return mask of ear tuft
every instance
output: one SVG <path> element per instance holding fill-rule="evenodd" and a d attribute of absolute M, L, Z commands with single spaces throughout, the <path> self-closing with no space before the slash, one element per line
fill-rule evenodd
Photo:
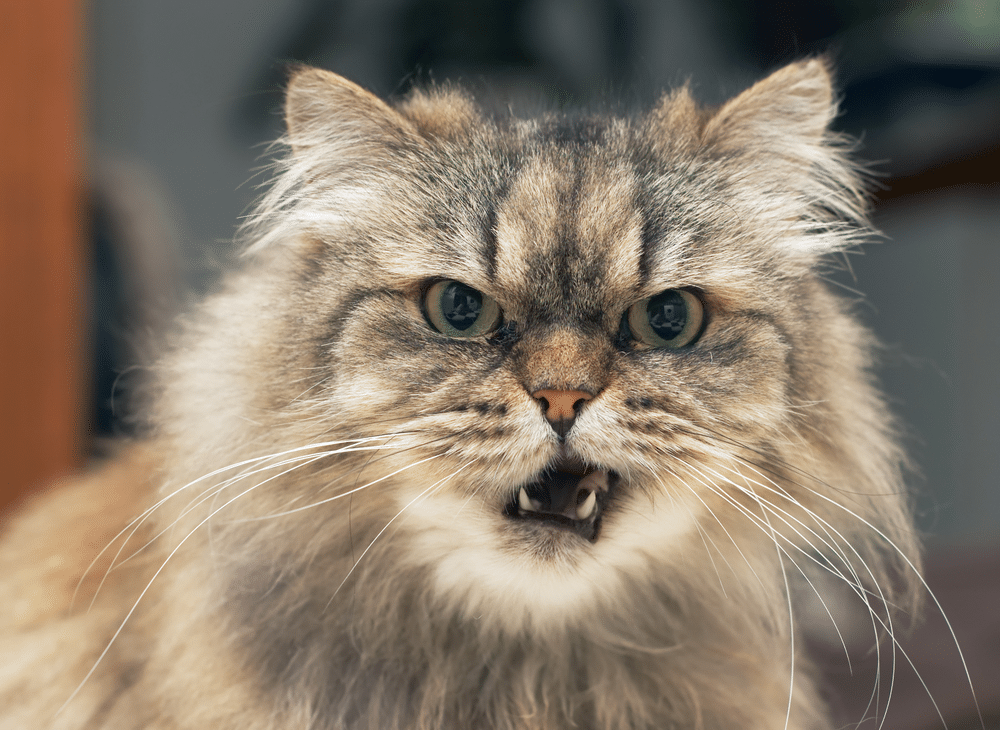
<path fill-rule="evenodd" d="M 442 137 L 446 139 L 453 139 L 460 136 L 483 120 L 477 106 L 467 94 L 459 89 L 445 86 L 428 89 L 414 89 L 399 107 L 400 113 L 412 122 L 421 133 L 429 137 Z"/>
<path fill-rule="evenodd" d="M 697 145 L 707 116 L 705 111 L 699 106 L 691 95 L 689 86 L 685 84 L 669 93 L 664 94 L 657 105 L 651 110 L 646 120 L 651 132 L 651 138 L 657 146 L 664 144 L 679 144 Z"/>

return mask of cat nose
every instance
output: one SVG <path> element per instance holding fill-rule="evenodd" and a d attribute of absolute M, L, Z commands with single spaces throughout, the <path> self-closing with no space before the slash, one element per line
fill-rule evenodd
<path fill-rule="evenodd" d="M 572 426 L 585 401 L 592 399 L 592 395 L 586 391 L 576 390 L 565 390 L 541 389 L 531 394 L 541 404 L 544 415 L 555 432 L 563 439 Z"/>

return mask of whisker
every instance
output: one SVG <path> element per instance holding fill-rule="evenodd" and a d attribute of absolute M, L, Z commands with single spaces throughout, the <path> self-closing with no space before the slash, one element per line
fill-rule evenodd
<path fill-rule="evenodd" d="M 145 586 L 123 619 L 107 644 L 90 669 L 65 702 L 56 712 L 56 716 L 62 713 L 65 709 L 75 698 L 93 675 L 125 627 L 146 594 L 161 573 L 176 554 L 191 537 L 217 514 L 234 502 L 260 486 L 260 484 L 255 484 L 230 499 L 203 519 L 183 537 L 162 562 Z"/>
<path fill-rule="evenodd" d="M 184 536 L 165 558 L 142 590 L 105 647 L 88 672 L 56 713 L 56 717 L 72 702 L 93 675 L 125 627 L 146 594 L 166 566 L 186 542 L 201 528 L 227 507 L 247 494 L 272 481 L 300 468 L 304 464 L 296 464 L 288 469 L 252 485 L 213 510 Z M 325 502 L 362 490 L 416 464 L 412 464 L 391 474 L 345 493 L 324 501 Z M 329 454 L 325 452 L 319 455 L 311 454 L 293 458 L 285 461 L 294 461 L 312 457 L 315 461 Z M 221 487 L 208 494 L 215 495 L 222 491 L 225 487 Z M 438 454 L 416 463 L 421 463 L 442 455 Z M 284 453 L 301 450 L 300 448 L 290 450 Z M 300 510 L 294 510 L 283 514 L 290 514 Z"/>
<path fill-rule="evenodd" d="M 667 467 L 670 472 L 703 504 L 710 514 L 716 521 L 720 527 L 733 544 L 740 556 L 748 566 L 762 588 L 765 588 L 764 582 L 760 577 L 751 563 L 725 525 L 699 494 L 696 490 L 691 488 L 689 484 L 672 470 Z M 715 492 L 714 488 L 706 483 L 705 486 Z M 731 565 L 729 565 L 731 571 L 735 572 Z M 703 481 L 696 476 L 694 477 L 699 481 Z"/>
<path fill-rule="evenodd" d="M 798 529 L 789 523 L 789 519 L 800 525 L 832 551 L 851 574 L 851 580 L 832 564 L 816 563 L 821 567 L 845 582 L 860 599 L 867 609 L 872 622 L 873 634 L 877 636 L 880 623 L 896 641 L 889 608 L 894 607 L 885 595 L 871 568 L 846 537 L 819 515 L 803 505 L 773 480 L 750 467 L 756 473 L 776 488 L 774 489 L 749 478 L 739 470 L 731 469 L 734 473 L 764 489 L 775 493 L 802 509 L 821 527 L 828 539 L 822 538 L 810 527 L 786 511 L 767 501 L 768 507 L 781 513 L 780 517 L 807 545 L 812 543 Z M 847 554 L 840 548 L 839 544 L 845 544 L 850 548 L 869 576 L 877 592 L 879 602 L 886 610 L 884 622 L 879 616 L 869 599 L 874 593 L 865 587 Z M 876 707 L 881 704 L 879 698 L 881 664 L 879 660 L 881 653 L 880 645 L 876 643 L 876 662 L 878 666 L 875 686 L 866 711 L 875 703 Z M 843 637 L 836 622 L 831 620 L 843 648 L 849 669 L 853 674 L 853 666 Z M 895 644 L 893 648 L 889 693 L 886 703 L 888 708 L 896 670 Z M 828 616 L 829 610 L 821 596 L 817 593 Z M 803 575 L 804 579 L 811 584 L 808 576 Z M 764 499 L 755 493 L 755 498 Z M 839 540 L 835 540 L 831 530 Z"/>
<path fill-rule="evenodd" d="M 828 533 L 829 541 L 825 540 L 803 522 L 786 511 L 780 509 L 754 492 L 753 497 L 762 507 L 779 512 L 779 518 L 787 525 L 808 545 L 812 546 L 811 540 L 803 535 L 796 527 L 788 522 L 789 519 L 800 525 L 829 548 L 834 551 L 850 574 L 850 579 L 832 564 L 814 560 L 820 567 L 844 582 L 862 599 L 871 614 L 873 610 L 868 601 L 868 590 L 864 588 L 860 578 L 850 561 Z M 836 632 L 847 662 L 849 671 L 853 674 L 852 661 L 845 640 L 835 619 L 825 599 L 806 573 L 802 571 L 802 576 L 819 600 Z M 793 499 L 795 504 L 804 510 L 818 522 L 822 519 Z M 806 552 L 802 553 L 809 557 L 815 557 Z M 884 597 L 881 604 L 886 605 Z M 821 556 L 824 552 L 818 551 Z M 870 576 L 872 571 L 868 569 Z M 867 564 L 862 560 L 862 564 Z"/>
<path fill-rule="evenodd" d="M 475 461 L 470 461 L 425 489 L 399 510 L 379 531 L 361 554 L 357 558 L 351 568 L 334 591 L 326 605 L 325 610 L 328 610 L 336 596 L 364 558 L 381 536 L 397 518 L 401 515 L 411 506 L 426 496 L 431 492 L 458 474 Z"/>
<path fill-rule="evenodd" d="M 819 491 L 796 480 L 795 486 L 806 491 L 853 518 L 869 529 L 883 541 L 904 564 L 926 594 L 945 623 L 952 643 L 955 647 L 962 665 L 965 681 L 969 689 L 981 726 L 985 729 L 985 723 L 965 656 L 951 622 L 944 611 L 938 598 L 931 589 L 917 566 L 907 553 L 891 538 L 883 530 L 861 515 Z M 834 486 L 772 454 L 768 454 L 726 436 L 709 431 L 699 432 L 683 429 L 676 430 L 696 438 L 709 438 L 755 454 L 766 460 L 775 461 L 788 470 L 833 492 L 870 497 L 881 495 L 871 492 L 855 492 Z M 739 460 L 749 466 L 778 475 L 765 464 L 754 462 L 739 455 Z"/>
<path fill-rule="evenodd" d="M 834 625 L 839 636 L 841 633 L 829 608 L 816 586 L 809 580 L 808 576 L 788 552 L 779 542 L 780 538 L 807 557 L 811 557 L 774 528 L 767 514 L 767 504 L 757 498 L 752 491 L 748 494 L 762 508 L 761 516 L 755 515 L 710 481 L 698 479 L 707 488 L 742 513 L 751 519 L 751 523 L 756 525 L 769 536 L 778 556 L 784 585 L 788 611 L 789 627 L 794 621 L 794 614 L 791 598 L 791 591 L 784 562 L 786 557 L 802 576 L 817 596 Z M 794 695 L 795 657 L 795 646 L 794 631 L 789 631 L 790 657 L 789 701 L 786 713 L 786 729 L 790 721 L 792 703 Z M 697 473 L 701 471 L 690 464 L 685 465 Z M 725 483 L 734 484 L 723 476 Z M 738 545 L 733 541 L 736 548 L 743 555 Z M 705 504 L 703 499 L 695 493 L 699 500 Z M 743 556 L 748 565 L 753 569 L 746 557 Z M 706 508 L 718 519 L 706 504 Z M 844 648 L 846 653 L 846 642 Z"/>
<path fill-rule="evenodd" d="M 128 532 L 129 536 L 125 540 L 112 562 L 112 569 L 118 556 L 131 537 L 156 510 L 176 495 L 200 482 L 204 481 L 227 471 L 299 451 L 347 443 L 362 443 L 387 438 L 384 436 L 325 442 L 305 445 L 284 451 L 251 458 L 219 468 L 200 477 L 186 484 L 163 497 L 132 520 L 106 544 L 90 563 L 81 576 L 74 590 L 71 605 L 74 605 L 81 585 L 94 566 L 116 541 Z"/>
<path fill-rule="evenodd" d="M 817 597 L 824 610 L 830 619 L 833 626 L 839 638 L 849 665 L 850 667 L 851 662 L 844 638 L 836 621 L 833 616 L 827 603 L 820 592 L 809 578 L 807 574 L 801 569 L 784 548 L 780 548 L 782 553 L 792 561 L 793 565 L 795 565 L 801 575 Z M 733 500 L 726 494 L 719 489 L 713 484 L 707 481 L 702 483 L 708 488 L 745 515 L 750 518 L 752 523 L 757 523 L 759 519 L 745 508 L 737 502 Z M 825 569 L 830 570 L 831 568 L 818 562 L 814 557 L 797 546 L 789 541 L 782 535 L 781 537 L 791 546 L 808 558 L 812 560 Z M 750 495 L 763 509 L 767 507 L 767 503 L 763 501 L 755 494 L 750 491 Z M 774 543 L 776 536 L 780 534 L 776 532 L 770 524 L 768 519 L 768 528 L 765 532 L 769 533 Z M 833 571 L 835 575 L 836 575 L 846 581 L 854 588 L 854 584 L 850 581 L 848 581 L 846 577 L 838 571 Z M 869 612 L 873 617 L 873 627 L 876 627 L 875 621 L 876 617 L 873 610 L 869 604 Z M 876 680 L 876 689 L 873 693 L 873 698 L 877 698 L 877 689 L 880 683 Z M 889 634 L 895 639 L 890 625 L 888 628 Z M 728 483 L 733 484 L 737 486 L 731 481 L 724 477 L 721 478 Z M 893 677 L 895 674 L 895 661 L 893 667 Z M 760 529 L 764 530 L 764 526 L 758 525 Z M 713 511 L 709 508 L 708 508 L 710 512 L 715 516 Z M 879 650 L 876 645 L 876 651 L 878 655 Z M 809 541 L 804 538 L 803 538 L 808 545 Z M 760 580 L 759 575 L 757 577 L 759 582 Z M 882 623 L 880 619 L 879 618 L 879 623 Z M 700 501 L 704 503 L 704 499 Z M 746 560 L 745 555 L 743 560 Z M 775 543 L 777 548 L 779 546 Z M 735 547 L 739 550 L 738 546 Z M 716 517 L 717 521 L 718 519 L 717 515 Z M 732 539 L 731 535 L 730 537 L 731 541 Z M 786 582 L 787 584 L 787 577 Z M 735 540 L 734 543 L 735 546 Z"/>
<path fill-rule="evenodd" d="M 850 664 L 850 659 L 844 638 L 825 600 L 820 592 L 805 573 L 788 552 L 777 543 L 778 537 L 795 550 L 829 571 L 829 567 L 819 562 L 811 555 L 792 542 L 785 536 L 773 528 L 764 512 L 764 519 L 758 517 L 734 500 L 713 484 L 706 483 L 706 486 L 732 506 L 749 518 L 752 524 L 756 524 L 760 529 L 770 536 L 775 547 L 796 566 L 798 571 L 817 597 L 831 621 L 840 639 L 843 648 Z M 891 629 L 891 625 L 887 626 L 877 614 L 869 606 L 869 611 L 873 619 L 873 627 L 876 621 L 886 628 L 894 644 L 894 651 L 899 646 Z M 762 509 L 770 511 L 770 505 L 750 491 L 750 495 Z M 786 595 L 790 601 L 790 591 L 787 581 L 787 575 L 785 570 L 782 566 L 782 573 L 786 589 Z M 916 668 L 905 652 L 900 646 L 899 648 L 916 673 Z M 891 696 L 892 679 L 895 675 L 895 660 L 890 681 L 890 691 L 889 696 Z M 872 697 L 877 697 L 877 691 L 880 681 L 876 677 L 876 689 Z M 838 570 L 833 573 L 842 579 L 847 580 Z M 726 482 L 734 486 L 740 486 L 723 477 Z M 783 563 L 783 559 L 779 553 L 779 562 Z M 855 587 L 852 582 L 848 581 L 849 586 Z M 794 644 L 792 661 L 794 662 Z M 878 654 L 878 646 L 875 650 Z M 790 621 L 792 615 L 790 610 Z M 885 716 L 883 714 L 883 723 Z"/>
<path fill-rule="evenodd" d="M 729 468 L 733 472 L 748 482 L 784 498 L 803 511 L 819 524 L 827 538 L 823 537 L 801 520 L 785 510 L 780 509 L 772 502 L 766 502 L 770 507 L 780 513 L 783 522 L 797 534 L 805 542 L 815 548 L 810 539 L 801 533 L 789 520 L 793 521 L 807 531 L 825 547 L 835 554 L 852 576 L 853 581 L 848 581 L 846 576 L 829 563 L 817 562 L 820 566 L 859 589 L 863 589 L 862 581 L 847 554 L 839 547 L 841 543 L 834 539 L 834 535 L 847 545 L 866 569 L 874 584 L 878 585 L 874 573 L 847 538 L 820 516 L 775 484 L 775 489 L 749 478 L 737 469 Z M 719 477 L 756 501 L 760 502 L 765 501 L 761 495 L 710 469 Z M 889 605 L 885 596 L 880 593 L 880 599 L 883 605 Z M 772 480 L 762 477 L 773 484 Z M 823 551 L 818 551 L 820 555 L 824 555 Z"/>
<path fill-rule="evenodd" d="M 936 608 L 945 623 L 962 665 L 965 676 L 979 719 L 985 730 L 985 725 L 972 680 L 965 657 L 952 625 L 937 597 L 928 584 L 918 568 L 900 547 L 879 528 L 862 516 L 818 491 L 804 485 L 797 485 L 844 512 L 870 529 L 895 551 L 896 555 L 906 563 Z M 944 719 L 922 677 L 918 677 L 941 720 L 942 724 L 946 726 Z M 892 633 L 894 644 L 902 650 Z M 910 663 L 916 673 L 917 668 Z"/>
<path fill-rule="evenodd" d="M 859 576 L 846 556 L 825 528 L 829 541 L 821 537 L 807 525 L 786 511 L 779 508 L 756 493 L 743 487 L 724 476 L 719 475 L 723 480 L 752 497 L 761 507 L 770 510 L 790 528 L 808 545 L 816 549 L 811 540 L 801 533 L 789 520 L 800 525 L 838 556 L 853 578 L 849 579 L 831 563 L 820 562 L 812 555 L 803 551 L 796 546 L 799 551 L 822 568 L 845 582 L 861 599 L 872 618 L 873 632 L 878 633 L 875 610 L 868 599 L 869 591 L 865 589 Z M 850 668 L 852 668 L 851 659 L 841 632 L 829 609 L 828 605 L 807 575 L 803 571 L 802 576 L 816 594 L 838 635 Z M 878 592 L 881 605 L 888 609 L 890 605 L 867 563 L 858 554 L 858 559 L 869 573 Z M 788 499 L 805 511 L 815 520 L 821 523 L 826 522 L 781 489 L 780 494 Z M 890 635 L 894 635 L 890 617 L 887 610 L 887 629 Z M 840 533 L 834 530 L 841 539 L 857 554 L 853 547 Z M 747 479 L 746 474 L 733 470 L 743 478 Z M 747 480 L 763 488 L 768 488 L 752 480 Z M 876 644 L 876 655 L 880 655 L 880 649 Z M 893 666 L 893 676 L 895 672 L 895 660 Z"/>
<path fill-rule="evenodd" d="M 802 576 L 813 590 L 833 624 L 840 638 L 846 655 L 847 651 L 846 644 L 828 606 L 820 593 L 804 571 L 799 570 Z M 733 500 L 721 490 L 713 484 L 709 482 L 703 482 L 705 486 L 736 508 L 745 515 L 751 518 L 752 522 L 756 522 L 758 518 L 737 502 Z M 804 551 L 793 543 L 789 542 L 790 545 L 794 547 L 806 557 L 812 560 L 825 569 L 832 572 L 838 577 L 848 582 L 848 584 L 853 586 L 852 582 L 847 580 L 846 576 L 826 565 L 817 561 L 815 557 Z M 750 491 L 749 495 L 762 509 L 770 507 L 767 503 L 754 493 Z M 723 476 L 719 475 L 725 482 L 738 487 L 735 483 Z M 768 533 L 776 534 L 768 519 Z M 808 544 L 810 544 L 808 539 L 803 536 L 796 530 L 797 534 Z M 848 661 L 850 664 L 850 659 L 848 655 Z M 792 530 L 796 529 L 792 526 Z"/>
<path fill-rule="evenodd" d="M 696 527 L 714 571 L 718 579 L 724 597 L 729 598 L 720 572 L 708 543 L 712 542 L 712 546 L 735 576 L 735 571 L 714 540 L 708 535 L 697 517 L 685 503 L 684 507 L 692 519 Z M 667 471 L 701 501 L 711 515 L 725 532 L 726 529 L 714 512 L 681 477 L 667 467 Z M 659 481 L 663 492 L 669 496 L 674 503 L 673 497 L 657 474 L 657 481 Z M 739 550 L 737 545 L 733 545 Z"/>
<path fill-rule="evenodd" d="M 356 487 L 323 500 L 290 510 L 252 518 L 245 518 L 233 521 L 236 523 L 243 523 L 263 521 L 294 514 L 326 504 L 356 493 L 426 462 L 442 457 L 445 454 L 436 454 L 406 465 L 388 474 L 378 478 L 359 487 Z"/>
<path fill-rule="evenodd" d="M 872 610 L 869 603 L 869 611 L 871 618 L 885 629 L 893 645 L 893 661 L 892 670 L 890 676 L 890 682 L 889 691 L 886 700 L 887 707 L 891 697 L 896 671 L 896 653 L 897 651 L 902 655 L 914 672 L 923 687 L 943 724 L 946 726 L 943 716 L 924 679 L 909 655 L 902 646 L 896 637 L 892 627 L 891 617 L 887 614 L 885 619 Z M 822 567 L 827 567 L 817 561 L 810 554 L 803 551 L 786 537 L 779 532 L 774 531 L 774 536 L 780 536 L 784 541 L 815 562 Z M 749 517 L 754 518 L 755 516 L 748 512 L 737 503 L 731 501 L 731 503 Z M 762 500 L 757 499 L 758 503 L 764 508 L 771 510 L 772 505 Z M 891 604 L 883 597 L 881 603 L 887 607 Z M 730 480 L 728 483 L 739 488 L 739 485 Z M 881 590 L 876 581 L 875 586 L 881 595 Z M 886 716 L 884 713 L 880 726 L 884 723 Z M 756 499 L 758 496 L 751 492 L 749 495 Z M 779 519 L 783 519 L 777 512 L 773 512 Z M 717 491 L 724 499 L 729 497 Z M 848 585 L 855 587 L 854 583 L 848 581 Z M 878 657 L 879 650 L 876 644 L 876 652 Z M 868 565 L 861 559 L 862 564 L 866 566 Z M 850 542 L 845 543 L 850 547 Z M 803 575 L 807 580 L 807 576 Z"/>
<path fill-rule="evenodd" d="M 132 522 L 114 538 L 108 544 L 91 563 L 91 567 L 117 538 L 134 525 L 129 535 L 122 544 L 101 582 L 102 586 L 110 570 L 123 565 L 145 550 L 173 526 L 169 525 L 150 539 L 121 562 L 116 561 L 133 535 L 150 516 L 167 501 L 181 492 L 208 477 L 251 462 L 260 462 L 280 457 L 286 454 L 310 448 L 318 448 L 326 444 L 314 444 L 306 447 L 300 447 L 255 458 L 216 470 L 210 474 L 188 483 L 160 500 Z M 223 490 L 242 480 L 272 469 L 281 468 L 296 461 L 302 462 L 301 466 L 305 466 L 328 456 L 357 451 L 379 450 L 388 448 L 384 445 L 367 446 L 350 446 L 334 450 L 315 453 L 303 454 L 257 468 L 242 471 L 191 500 L 172 525 L 209 499 L 216 497 Z M 361 443 L 360 439 L 333 443 Z M 91 606 L 97 596 L 96 591 Z"/>
<path fill-rule="evenodd" d="M 783 554 L 788 555 L 778 542 L 777 534 L 770 522 L 765 505 L 759 500 L 755 500 L 760 507 L 762 516 L 767 523 L 773 545 L 774 545 L 784 586 L 788 612 L 789 627 L 794 626 L 794 616 L 791 593 L 787 571 L 785 567 Z M 789 681 L 788 702 L 784 726 L 784 730 L 788 730 L 794 694 L 796 647 L 794 630 L 789 630 Z M 793 565 L 805 576 L 804 572 L 794 559 L 788 556 Z"/>
<path fill-rule="evenodd" d="M 346 469 L 335 478 L 327 482 L 319 491 L 327 491 L 340 482 L 356 475 L 355 485 L 360 480 L 360 476 L 366 468 L 385 459 L 394 457 L 451 440 L 451 435 L 446 435 L 403 446 L 391 447 L 387 443 L 381 448 L 373 451 L 372 455 L 362 464 Z M 383 454 L 377 453 L 379 451 L 388 452 Z"/>

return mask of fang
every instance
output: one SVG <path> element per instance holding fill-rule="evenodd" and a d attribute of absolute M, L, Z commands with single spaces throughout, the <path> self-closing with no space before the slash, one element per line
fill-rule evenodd
<path fill-rule="evenodd" d="M 521 487 L 518 498 L 518 503 L 521 510 L 527 512 L 537 511 L 540 506 L 535 501 L 530 499 L 524 487 Z"/>
<path fill-rule="evenodd" d="M 577 507 L 576 514 L 578 519 L 583 520 L 588 519 L 593 513 L 596 506 L 596 492 L 591 491 L 586 499 Z"/>

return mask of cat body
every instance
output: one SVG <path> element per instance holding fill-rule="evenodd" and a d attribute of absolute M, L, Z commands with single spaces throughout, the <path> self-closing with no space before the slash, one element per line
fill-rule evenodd
<path fill-rule="evenodd" d="M 672 92 L 645 117 L 488 117 L 459 89 L 418 90 L 393 107 L 331 73 L 302 68 L 291 79 L 286 106 L 289 153 L 252 223 L 247 261 L 188 321 L 155 373 L 149 437 L 105 470 L 38 500 L 7 528 L 1 555 L 17 610 L 2 642 L 1 727 L 176 730 L 326 728 L 742 729 L 830 727 L 796 628 L 792 592 L 817 570 L 850 584 L 877 629 L 887 628 L 917 560 L 890 418 L 870 376 L 872 339 L 822 280 L 822 261 L 865 235 L 865 197 L 857 172 L 828 125 L 834 113 L 829 70 L 821 59 L 788 65 L 714 111 L 697 107 L 686 89 Z"/>

